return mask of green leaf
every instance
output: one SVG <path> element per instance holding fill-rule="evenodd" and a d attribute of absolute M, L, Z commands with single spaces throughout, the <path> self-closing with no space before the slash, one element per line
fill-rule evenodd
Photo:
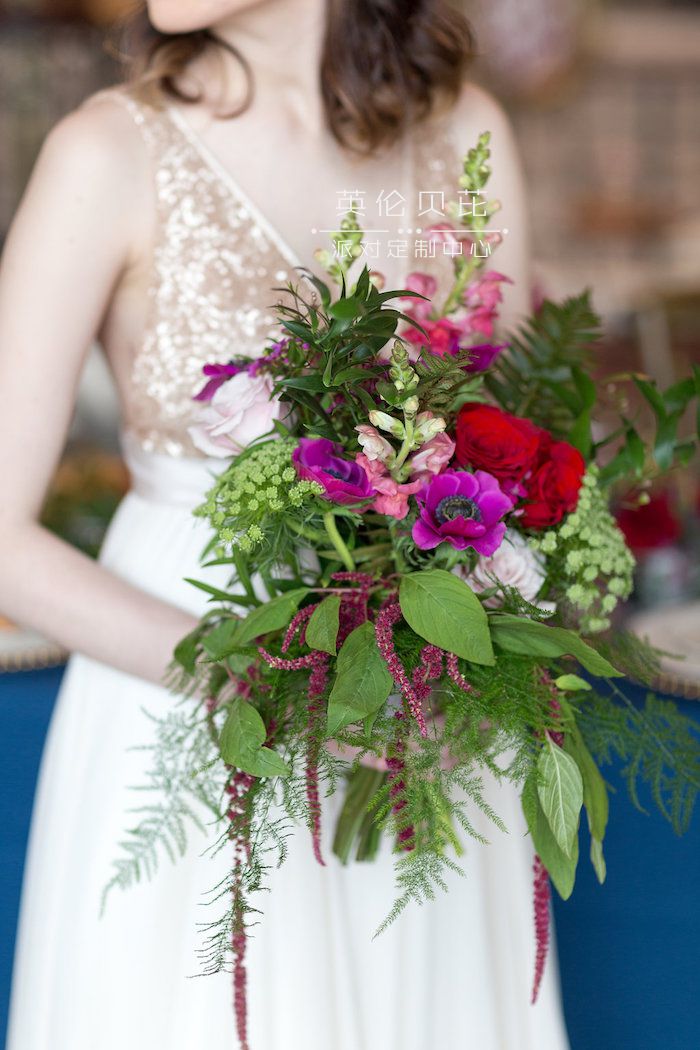
<path fill-rule="evenodd" d="M 575 839 L 572 855 L 568 858 L 557 844 L 539 800 L 537 786 L 537 776 L 534 772 L 525 782 L 521 798 L 523 810 L 536 853 L 542 861 L 559 895 L 565 900 L 569 898 L 573 890 L 578 859 L 578 835 Z"/>
<path fill-rule="evenodd" d="M 220 661 L 236 648 L 235 636 L 241 621 L 232 617 L 223 621 L 204 637 L 202 644 L 205 651 L 213 661 Z"/>
<path fill-rule="evenodd" d="M 590 847 L 590 858 L 597 877 L 600 884 L 605 882 L 607 872 L 605 860 L 603 852 L 602 842 L 591 836 Z"/>
<path fill-rule="evenodd" d="M 173 656 L 175 660 L 188 674 L 193 675 L 196 667 L 196 660 L 199 650 L 202 631 L 201 625 L 198 625 L 195 629 L 179 641 L 174 650 Z"/>
<path fill-rule="evenodd" d="M 184 582 L 188 583 L 198 589 L 208 594 L 219 601 L 229 603 L 233 600 L 228 592 L 201 581 L 190 578 L 185 578 Z"/>
<path fill-rule="evenodd" d="M 595 406 L 597 399 L 597 389 L 595 384 L 588 374 L 579 367 L 575 365 L 572 369 L 572 375 L 579 394 L 582 400 L 584 409 L 590 410 Z"/>
<path fill-rule="evenodd" d="M 641 475 L 645 464 L 646 452 L 644 443 L 634 427 L 631 426 L 627 429 L 625 438 L 626 444 L 626 448 L 630 462 L 637 474 Z"/>
<path fill-rule="evenodd" d="M 639 378 L 640 377 L 634 377 L 635 384 L 646 400 L 652 409 L 659 422 L 665 419 L 667 414 L 663 399 L 655 384 Z"/>
<path fill-rule="evenodd" d="M 574 759 L 548 737 L 546 745 L 540 753 L 537 766 L 539 776 L 538 785 L 538 795 L 541 805 L 558 845 L 567 857 L 571 857 L 577 835 L 580 811 L 583 803 L 583 784 L 581 774 Z"/>
<path fill-rule="evenodd" d="M 592 446 L 591 425 L 591 414 L 589 409 L 585 409 L 576 419 L 569 433 L 568 437 L 571 444 L 580 451 L 584 458 L 588 458 L 590 454 Z"/>
<path fill-rule="evenodd" d="M 565 734 L 564 743 L 565 751 L 574 759 L 582 777 L 583 789 L 583 803 L 586 809 L 591 835 L 602 843 L 605 836 L 609 812 L 609 804 L 607 788 L 604 780 L 577 726 L 573 725 Z"/>
<path fill-rule="evenodd" d="M 377 647 L 374 624 L 366 622 L 354 630 L 345 641 L 338 655 L 336 668 L 337 674 L 328 702 L 328 735 L 333 736 L 343 727 L 363 720 L 377 712 L 385 704 L 393 685 L 393 680 Z"/>
<path fill-rule="evenodd" d="M 583 690 L 590 691 L 592 687 L 587 681 L 574 674 L 564 674 L 555 679 L 554 683 L 559 690 L 566 691 L 576 691 Z"/>
<path fill-rule="evenodd" d="M 337 320 L 344 321 L 350 321 L 361 314 L 364 308 L 362 302 L 356 299 L 348 297 L 339 299 L 328 308 L 328 315 Z"/>
<path fill-rule="evenodd" d="M 466 583 L 452 573 L 438 569 L 404 575 L 400 584 L 399 599 L 403 616 L 414 632 L 430 643 L 474 663 L 491 666 L 495 663 L 486 614 L 480 601 Z"/>
<path fill-rule="evenodd" d="M 310 648 L 328 653 L 335 656 L 337 648 L 337 638 L 339 627 L 340 595 L 330 595 L 319 604 L 310 617 L 306 630 L 306 641 Z"/>
<path fill-rule="evenodd" d="M 274 776 L 288 777 L 291 771 L 288 765 L 277 752 L 267 747 L 263 746 L 267 736 L 265 725 L 259 713 L 247 700 L 237 696 L 232 703 L 228 717 L 221 732 L 219 743 L 222 757 L 226 763 L 251 775 L 259 777 Z"/>
<path fill-rule="evenodd" d="M 243 620 L 238 622 L 235 636 L 234 647 L 240 647 L 263 635 L 287 626 L 302 600 L 309 594 L 309 588 L 297 588 L 274 598 L 255 609 Z"/>
<path fill-rule="evenodd" d="M 559 627 L 551 627 L 537 621 L 504 613 L 495 613 L 490 616 L 492 638 L 497 645 L 505 651 L 523 655 L 555 657 L 572 654 L 590 674 L 602 677 L 621 677 L 623 673 L 618 671 L 600 654 L 573 632 Z"/>
<path fill-rule="evenodd" d="M 672 467 L 680 414 L 675 413 L 659 421 L 653 453 L 656 462 L 660 470 L 667 471 Z"/>

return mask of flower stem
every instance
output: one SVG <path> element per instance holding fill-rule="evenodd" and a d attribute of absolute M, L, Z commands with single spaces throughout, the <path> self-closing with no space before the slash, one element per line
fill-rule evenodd
<path fill-rule="evenodd" d="M 400 481 L 404 472 L 402 468 L 408 456 L 414 447 L 415 425 L 415 416 L 411 417 L 405 415 L 405 421 L 404 425 L 405 435 L 402 445 L 397 455 L 390 473 L 396 479 Z"/>
<path fill-rule="evenodd" d="M 346 569 L 351 572 L 354 572 L 356 568 L 354 560 L 337 527 L 335 517 L 332 511 L 328 511 L 323 516 L 324 526 L 334 548 L 337 552 Z"/>
<path fill-rule="evenodd" d="M 324 539 L 323 533 L 318 530 L 311 529 L 298 523 L 292 518 L 285 519 L 285 524 L 298 535 L 312 542 L 318 542 Z"/>

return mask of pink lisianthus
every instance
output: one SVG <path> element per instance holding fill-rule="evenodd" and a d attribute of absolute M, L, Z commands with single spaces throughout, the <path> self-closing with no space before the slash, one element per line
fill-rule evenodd
<path fill-rule="evenodd" d="M 414 494 L 422 488 L 423 482 L 419 480 L 406 483 L 399 483 L 389 474 L 386 465 L 377 460 L 371 461 L 362 452 L 355 457 L 357 463 L 364 469 L 371 485 L 378 494 L 371 507 L 379 513 L 401 520 L 406 517 L 409 507 L 409 496 Z"/>
<path fill-rule="evenodd" d="M 248 369 L 251 362 L 239 363 L 230 362 L 226 364 L 207 364 L 203 366 L 202 372 L 208 378 L 203 388 L 195 395 L 194 400 L 204 402 L 210 402 L 218 389 L 231 378 Z"/>
<path fill-rule="evenodd" d="M 369 424 L 360 424 L 354 428 L 358 434 L 358 441 L 367 460 L 372 461 L 378 460 L 382 462 L 387 462 L 394 454 L 394 450 L 390 443 L 381 435 L 377 429 Z"/>
<path fill-rule="evenodd" d="M 251 376 L 246 372 L 240 372 L 219 386 L 208 404 L 202 408 L 197 422 L 188 428 L 191 439 L 199 450 L 210 456 L 222 458 L 238 454 L 254 441 L 272 430 L 274 422 L 283 418 L 288 412 L 288 407 L 272 394 L 274 381 L 267 375 Z"/>
<path fill-rule="evenodd" d="M 444 432 L 436 435 L 422 446 L 409 460 L 412 479 L 427 483 L 432 475 L 438 474 L 448 465 L 455 451 L 455 442 Z"/>

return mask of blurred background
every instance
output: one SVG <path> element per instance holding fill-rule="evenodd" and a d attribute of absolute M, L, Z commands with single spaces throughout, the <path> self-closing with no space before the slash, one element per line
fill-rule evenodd
<path fill-rule="evenodd" d="M 515 125 L 528 181 L 538 294 L 558 298 L 590 286 L 607 332 L 599 353 L 606 372 L 642 371 L 666 386 L 700 360 L 700 0 L 466 0 L 480 50 L 472 75 L 502 99 Z M 682 841 L 658 818 L 633 809 L 619 784 L 608 837 L 608 884 L 601 890 L 583 870 L 571 902 L 556 907 L 561 972 L 572 1050 L 690 1050 L 699 1044 L 700 1012 L 694 986 L 700 940 L 700 851 L 697 821 Z M 45 134 L 54 123 L 89 94 L 121 77 L 118 65 L 104 44 L 112 26 L 132 6 L 129 0 L 0 0 L 0 241 L 4 238 Z M 624 616 L 664 644 L 674 623 L 671 649 L 687 656 L 684 662 L 669 660 L 661 687 L 697 719 L 700 690 L 700 502 L 696 475 L 689 471 L 649 494 L 649 504 L 637 511 L 627 509 L 621 492 L 620 522 L 639 560 L 636 593 Z M 0 619 L 1 804 L 3 825 L 0 981 L 0 1034 L 2 1038 L 21 872 L 36 771 L 64 657 L 53 645 Z M 47 501 L 44 518 L 49 526 L 92 554 L 128 481 L 118 454 L 115 402 L 108 373 L 96 351 L 87 365 L 66 455 Z"/>

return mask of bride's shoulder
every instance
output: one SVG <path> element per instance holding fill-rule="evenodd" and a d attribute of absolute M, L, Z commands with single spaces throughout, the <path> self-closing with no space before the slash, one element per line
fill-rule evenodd
<path fill-rule="evenodd" d="M 463 140 L 475 141 L 480 133 L 487 130 L 491 132 L 493 142 L 512 138 L 512 129 L 510 120 L 502 104 L 488 91 L 474 82 L 465 81 L 450 111 L 450 123 L 453 130 Z"/>
<path fill-rule="evenodd" d="M 42 148 L 42 158 L 44 163 L 56 168 L 81 172 L 84 179 L 99 174 L 108 186 L 119 180 L 131 179 L 138 175 L 143 159 L 143 144 L 133 117 L 129 111 L 130 95 L 127 88 L 116 87 L 99 91 L 85 99 L 79 106 L 59 120 L 48 133 Z"/>

